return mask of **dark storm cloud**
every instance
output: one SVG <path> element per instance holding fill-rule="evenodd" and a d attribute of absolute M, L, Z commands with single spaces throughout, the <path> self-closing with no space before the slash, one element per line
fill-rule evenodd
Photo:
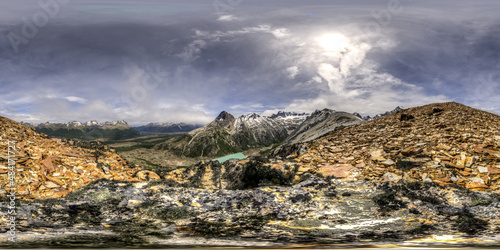
<path fill-rule="evenodd" d="M 306 111 L 327 107 L 371 114 L 391 109 L 398 105 L 409 106 L 437 101 L 454 100 L 498 112 L 498 70 L 500 22 L 495 11 L 500 4 L 494 1 L 399 1 L 395 0 L 361 1 L 243 1 L 226 13 L 216 13 L 211 1 L 82 1 L 74 0 L 60 6 L 60 11 L 26 44 L 19 44 L 19 52 L 15 52 L 8 38 L 10 32 L 22 35 L 23 16 L 30 18 L 41 9 L 35 2 L 2 1 L 1 6 L 0 70 L 2 87 L 0 113 L 18 120 L 55 121 L 98 119 L 102 120 L 125 119 L 133 123 L 144 123 L 152 121 L 174 121 L 207 122 L 224 109 L 237 115 L 253 111 L 269 113 L 279 109 Z M 325 34 L 338 34 L 348 40 L 345 51 L 329 52 L 321 44 Z"/>

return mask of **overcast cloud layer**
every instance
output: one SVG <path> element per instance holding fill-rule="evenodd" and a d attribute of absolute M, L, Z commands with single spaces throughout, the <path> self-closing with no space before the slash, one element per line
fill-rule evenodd
<path fill-rule="evenodd" d="M 316 109 L 328 108 L 371 115 L 391 110 L 398 106 L 409 107 L 436 102 L 455 101 L 481 109 L 500 114 L 500 32 L 499 1 L 467 1 L 463 0 L 433 1 L 377 0 L 354 1 L 327 0 L 292 1 L 230 0 L 179 1 L 58 0 L 2 0 L 0 4 L 0 115 L 19 121 L 44 122 L 125 120 L 134 125 L 152 122 L 176 122 L 207 123 L 223 110 L 238 115 L 254 112 L 268 115 L 279 110 L 312 112 Z"/>

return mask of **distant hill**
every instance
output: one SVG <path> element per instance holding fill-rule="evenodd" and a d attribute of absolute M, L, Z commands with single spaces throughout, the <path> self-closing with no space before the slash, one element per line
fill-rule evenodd
<path fill-rule="evenodd" d="M 181 133 L 185 132 L 186 133 L 201 127 L 204 125 L 198 124 L 176 123 L 149 123 L 149 124 L 133 128 L 140 132 L 157 133 Z"/>
<path fill-rule="evenodd" d="M 130 126 L 124 121 L 117 121 L 100 123 L 96 121 L 90 121 L 83 123 L 75 121 L 65 123 L 51 123 L 49 122 L 37 124 L 27 123 L 22 123 L 25 125 L 33 128 L 40 132 L 48 135 L 52 137 L 60 138 L 75 139 L 87 140 L 104 139 L 119 140 L 133 138 L 139 136 L 140 132 Z"/>

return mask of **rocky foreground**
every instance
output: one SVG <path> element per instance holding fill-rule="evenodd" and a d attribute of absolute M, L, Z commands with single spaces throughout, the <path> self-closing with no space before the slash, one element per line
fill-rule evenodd
<path fill-rule="evenodd" d="M 17 205 L 16 223 L 17 243 L 9 243 L 7 234 L 0 234 L 0 247 L 143 247 L 198 246 L 299 247 L 323 246 L 333 244 L 337 246 L 363 246 L 392 244 L 408 246 L 500 246 L 500 223 L 499 160 L 498 149 L 500 145 L 499 131 L 500 117 L 455 103 L 443 103 L 404 110 L 369 122 L 340 129 L 315 141 L 281 148 L 273 157 L 253 157 L 241 161 L 233 160 L 221 164 L 217 162 L 200 162 L 187 168 L 159 174 L 142 170 L 123 172 L 126 179 L 109 178 L 105 176 L 61 197 L 24 197 Z M 0 203 L 0 233 L 9 231 L 8 203 Z M 55 171 L 68 165 L 54 161 Z M 30 158 L 34 165 L 39 165 L 38 160 Z M 109 161 L 108 156 L 96 161 Z"/>
<path fill-rule="evenodd" d="M 63 198 L 22 202 L 18 205 L 17 226 L 18 234 L 17 243 L 8 243 L 6 234 L 1 234 L 0 246 L 35 247 L 107 247 L 200 246 L 280 246 L 320 244 L 344 244 L 361 246 L 383 244 L 415 245 L 421 246 L 458 245 L 483 245 L 498 246 L 500 241 L 500 201 L 498 195 L 417 183 L 398 184 L 376 183 L 365 181 L 324 180 L 314 176 L 293 186 L 271 186 L 241 190 L 205 189 L 190 187 L 166 180 L 146 183 L 114 181 L 102 179 Z M 7 221 L 3 220 L 1 230 L 5 232 Z"/>
<path fill-rule="evenodd" d="M 95 142 L 83 142 L 68 140 L 53 139 L 31 128 L 6 118 L 0 117 L 0 195 L 7 195 L 11 190 L 8 172 L 12 172 L 8 167 L 9 158 L 16 165 L 14 178 L 16 185 L 17 198 L 24 200 L 44 199 L 61 197 L 96 180 L 103 178 L 127 181 L 136 181 L 147 180 L 148 171 L 141 173 L 141 168 L 132 167 L 122 158 L 111 149 L 101 143 Z M 152 178 L 160 178 L 152 176 Z"/>

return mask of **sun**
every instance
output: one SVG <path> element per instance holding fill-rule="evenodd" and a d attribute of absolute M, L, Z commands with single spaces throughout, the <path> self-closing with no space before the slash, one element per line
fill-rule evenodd
<path fill-rule="evenodd" d="M 350 41 L 348 38 L 341 34 L 326 34 L 316 39 L 318 40 L 317 41 L 325 50 L 330 51 L 341 51 L 347 47 L 350 43 Z"/>

